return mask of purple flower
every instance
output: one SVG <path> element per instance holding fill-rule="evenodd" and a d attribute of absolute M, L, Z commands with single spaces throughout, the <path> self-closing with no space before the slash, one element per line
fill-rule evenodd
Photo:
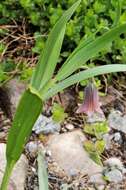
<path fill-rule="evenodd" d="M 84 113 L 90 117 L 91 116 L 95 113 L 101 113 L 99 114 L 104 115 L 103 112 L 100 107 L 101 106 L 99 101 L 99 97 L 97 88 L 92 84 L 90 82 L 90 84 L 86 86 L 84 95 L 85 95 L 84 101 L 82 105 L 79 105 L 81 106 L 77 109 L 76 113 Z"/>

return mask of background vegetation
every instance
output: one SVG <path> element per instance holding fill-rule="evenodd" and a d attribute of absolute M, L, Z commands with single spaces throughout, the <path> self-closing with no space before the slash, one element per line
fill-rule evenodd
<path fill-rule="evenodd" d="M 53 1 L 49 0 L 1 0 L 0 5 L 0 45 L 0 51 L 1 57 L 0 62 L 0 82 L 6 81 L 15 74 L 20 74 L 21 80 L 29 79 L 33 71 L 32 67 L 36 62 L 37 56 L 44 47 L 48 34 L 51 29 L 62 14 L 64 10 L 68 9 L 76 0 L 57 0 Z M 119 2 L 115 0 L 82 0 L 81 4 L 67 26 L 66 34 L 60 58 L 58 63 L 62 63 L 62 62 L 78 44 L 84 34 L 86 39 L 89 36 L 96 37 L 92 35 L 94 32 L 98 35 L 102 34 L 111 28 L 118 23 L 121 24 L 125 22 L 126 18 L 126 0 L 120 0 Z M 92 67 L 97 64 L 98 65 L 114 63 L 125 63 L 126 59 L 126 40 L 124 35 L 122 35 L 113 43 L 108 45 L 101 53 L 99 58 L 95 57 L 94 59 L 90 60 L 90 64 L 88 64 L 88 67 Z"/>

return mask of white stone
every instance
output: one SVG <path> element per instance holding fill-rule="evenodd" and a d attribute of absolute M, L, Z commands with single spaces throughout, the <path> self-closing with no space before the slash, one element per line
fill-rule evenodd
<path fill-rule="evenodd" d="M 112 157 L 104 161 L 104 164 L 107 166 L 111 168 L 116 168 L 122 171 L 123 171 L 124 167 L 122 163 L 119 159 L 115 157 Z"/>
<path fill-rule="evenodd" d="M 114 141 L 117 142 L 122 142 L 122 138 L 120 133 L 118 132 L 117 131 L 114 135 Z"/>
<path fill-rule="evenodd" d="M 106 120 L 105 115 L 102 113 L 93 113 L 92 115 L 87 117 L 87 122 L 90 123 L 103 122 Z"/>
<path fill-rule="evenodd" d="M 51 136 L 48 142 L 47 147 L 50 151 L 51 149 L 52 158 L 56 161 L 60 168 L 61 168 L 65 171 L 68 176 L 77 175 L 78 173 L 87 174 L 90 176 L 94 174 L 99 173 L 102 171 L 102 167 L 98 165 L 90 158 L 88 154 L 85 150 L 83 146 L 84 140 L 86 140 L 85 136 L 84 135 L 81 131 L 82 130 L 75 130 L 75 131 L 62 134 L 58 135 L 59 134 L 53 135 Z"/>
<path fill-rule="evenodd" d="M 105 140 L 105 147 L 107 150 L 110 149 L 111 145 L 111 140 L 112 142 L 113 135 L 111 135 L 107 133 L 108 134 L 104 134 L 103 137 L 104 142 Z"/>
<path fill-rule="evenodd" d="M 96 174 L 95 174 L 90 177 L 89 181 L 92 183 L 96 184 L 96 183 L 100 185 L 102 185 L 106 183 L 103 179 L 102 174 L 100 173 Z"/>
<path fill-rule="evenodd" d="M 108 181 L 118 183 L 122 181 L 123 180 L 123 176 L 121 172 L 121 171 L 118 170 L 118 169 L 114 169 L 111 171 L 106 172 L 105 176 L 107 177 Z"/>
<path fill-rule="evenodd" d="M 15 79 L 10 80 L 6 85 L 5 88 L 6 86 L 10 99 L 12 112 L 14 113 L 19 102 L 20 98 L 26 87 L 26 83 L 25 85 L 24 83 L 19 81 L 19 80 L 15 78 Z"/>
<path fill-rule="evenodd" d="M 50 118 L 49 118 L 45 116 L 41 115 L 40 115 L 35 124 L 33 128 L 33 131 L 37 134 L 41 134 L 41 133 L 45 134 L 56 133 L 54 132 L 59 132 L 61 128 L 61 125 L 59 123 L 55 123 L 50 116 Z"/>
<path fill-rule="evenodd" d="M 24 190 L 25 180 L 27 171 L 28 163 L 28 162 L 25 156 L 23 154 L 17 163 L 12 173 L 11 180 L 11 184 L 9 186 L 8 190 Z M 5 154 L 6 150 L 6 145 L 3 143 L 1 143 L 0 146 L 0 183 L 1 185 L 3 175 L 5 168 L 6 162 L 6 158 Z M 16 188 L 13 188 L 14 187 Z"/>
<path fill-rule="evenodd" d="M 70 131 L 72 131 L 74 129 L 74 125 L 72 124 L 66 124 L 65 128 L 69 130 Z"/>
<path fill-rule="evenodd" d="M 36 156 L 38 151 L 38 143 L 33 141 L 30 142 L 26 144 L 26 149 L 30 154 L 32 156 Z"/>
<path fill-rule="evenodd" d="M 121 131 L 125 133 L 126 133 L 126 115 L 122 116 L 122 113 L 119 111 L 114 111 L 112 112 L 111 112 L 108 118 L 108 122 L 110 127 L 119 131 Z"/>

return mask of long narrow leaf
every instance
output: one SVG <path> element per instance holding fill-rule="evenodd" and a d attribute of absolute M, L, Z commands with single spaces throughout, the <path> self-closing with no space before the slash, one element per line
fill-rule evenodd
<path fill-rule="evenodd" d="M 62 80 L 70 75 L 79 68 L 83 64 L 98 53 L 99 52 L 109 43 L 113 41 L 118 36 L 122 33 L 126 32 L 126 24 L 123 24 L 119 26 L 114 28 L 107 32 L 103 35 L 97 38 L 93 41 L 80 49 L 74 54 L 73 55 L 70 59 L 68 58 L 59 71 L 56 77 L 57 82 L 58 81 Z"/>
<path fill-rule="evenodd" d="M 42 152 L 40 151 L 38 154 L 38 159 L 37 157 L 38 165 L 38 172 L 39 186 L 39 190 L 49 190 L 48 185 L 48 177 L 46 168 L 45 163 L 44 156 Z"/>
<path fill-rule="evenodd" d="M 76 53 L 77 55 L 77 51 L 78 53 L 80 49 L 81 50 L 84 46 L 85 47 L 96 39 L 95 38 L 96 33 L 92 33 L 92 35 L 88 36 L 85 40 L 84 36 L 81 40 L 79 44 L 76 48 L 70 55 L 67 60 L 64 64 L 66 64 L 66 62 L 69 62 Z"/>
<path fill-rule="evenodd" d="M 114 72 L 121 72 L 126 71 L 126 64 L 122 65 L 124 64 L 112 64 L 110 65 L 100 66 L 82 71 L 69 77 L 63 81 L 60 82 L 56 84 L 41 98 L 46 99 L 47 99 L 53 96 L 64 89 L 74 84 L 86 79 L 100 75 Z"/>
<path fill-rule="evenodd" d="M 41 88 L 50 80 L 53 74 L 56 64 L 58 60 L 62 44 L 64 36 L 66 24 L 78 6 L 80 4 L 81 0 L 79 0 L 71 6 L 63 15 L 56 24 L 52 30 L 49 36 L 45 46 L 44 50 L 41 55 L 37 66 L 30 85 L 37 89 Z"/>
<path fill-rule="evenodd" d="M 31 93 L 30 89 L 26 90 L 21 99 L 15 115 L 13 123 L 11 128 L 9 132 L 7 144 L 7 151 L 6 149 L 7 161 L 10 162 L 14 161 L 16 162 L 19 158 L 23 150 L 25 144 L 30 134 L 31 134 L 32 128 L 42 109 L 42 102 L 40 98 L 35 94 Z"/>

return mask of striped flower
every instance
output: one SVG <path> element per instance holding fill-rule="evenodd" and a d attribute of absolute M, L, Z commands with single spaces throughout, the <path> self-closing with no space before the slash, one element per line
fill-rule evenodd
<path fill-rule="evenodd" d="M 98 114 L 104 115 L 103 112 L 100 107 L 99 97 L 97 88 L 91 83 L 90 84 L 86 86 L 84 95 L 85 95 L 84 101 L 82 105 L 79 105 L 81 106 L 77 109 L 76 113 L 84 113 L 90 117 L 91 116 L 95 113 L 100 113 Z"/>

